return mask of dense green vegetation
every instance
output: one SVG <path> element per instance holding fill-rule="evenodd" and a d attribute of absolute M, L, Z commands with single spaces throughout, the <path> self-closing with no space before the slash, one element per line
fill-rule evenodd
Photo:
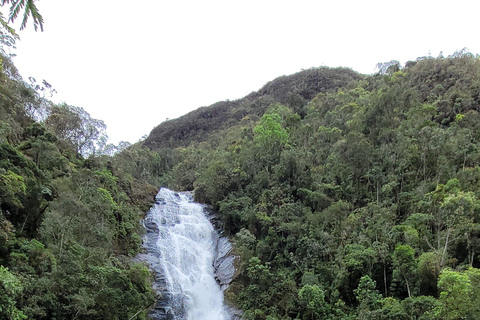
<path fill-rule="evenodd" d="M 27 84 L 23 81 L 7 55 L 3 54 L 0 83 L 0 319 L 143 319 L 155 296 L 151 288 L 151 277 L 145 265 L 132 262 L 132 258 L 141 248 L 139 220 L 148 209 L 157 190 L 150 183 L 158 184 L 153 177 L 160 175 L 152 165 L 159 156 L 145 149 L 130 147 L 112 157 L 104 154 L 114 152 L 115 146 L 106 145 L 105 126 L 102 121 L 93 119 L 83 109 L 65 104 L 55 105 L 43 97 L 52 89 L 47 82 Z"/>
<path fill-rule="evenodd" d="M 294 319 L 480 319 L 480 159 L 480 58 L 463 51 L 448 57 L 423 57 L 401 66 L 395 62 L 379 65 L 379 73 L 368 77 L 347 69 L 316 68 L 278 78 L 242 99 L 214 104 L 158 126 L 142 144 L 107 145 L 104 122 L 92 118 L 81 108 L 63 104 L 55 105 L 45 98 L 53 90 L 47 82 L 23 81 L 4 48 L 14 46 L 17 35 L 0 15 L 1 50 L 0 91 L 0 319 L 143 319 L 154 300 L 148 269 L 131 259 L 142 247 L 138 221 L 148 209 L 159 186 L 195 191 L 196 200 L 210 204 L 216 209 L 241 258 L 239 274 L 226 293 L 227 299 L 244 310 L 244 319 Z M 43 21 L 32 0 L 1 1 L 0 5 L 11 4 L 9 20 L 32 17 L 35 26 L 42 28 Z"/>
<path fill-rule="evenodd" d="M 227 102 L 204 108 L 177 120 L 164 123 L 154 130 L 144 144 L 158 152 L 164 162 L 162 183 L 176 189 L 194 189 L 198 201 L 210 203 L 219 213 L 241 256 L 240 274 L 227 293 L 227 298 L 243 309 L 247 319 L 478 319 L 480 315 L 480 258 L 480 209 L 478 199 L 480 195 L 480 58 L 463 51 L 448 57 L 425 57 L 409 62 L 403 67 L 396 63 L 381 65 L 376 75 L 363 76 L 340 69 L 319 68 L 282 78 L 284 94 L 280 97 L 261 91 L 239 101 Z M 344 79 L 335 85 L 315 86 L 315 94 L 300 96 L 293 80 L 309 74 L 320 75 L 318 79 Z M 205 134 L 203 128 L 212 122 L 214 127 Z M 189 133 L 185 128 L 200 132 Z"/>

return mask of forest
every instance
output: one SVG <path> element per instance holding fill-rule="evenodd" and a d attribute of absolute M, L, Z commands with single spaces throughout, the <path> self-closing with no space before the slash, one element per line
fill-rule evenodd
<path fill-rule="evenodd" d="M 133 147 L 113 157 L 106 155 L 112 152 L 112 146 L 105 146 L 104 122 L 92 118 L 83 109 L 65 104 L 55 105 L 45 98 L 44 92 L 49 90 L 48 83 L 28 84 L 21 79 L 10 58 L 4 55 L 2 59 L 3 65 L 0 81 L 0 312 L 0 319 L 128 319 L 138 312 L 142 314 L 153 303 L 155 295 L 151 288 L 151 278 L 146 265 L 132 262 L 132 258 L 141 248 L 141 231 L 139 221 L 149 208 L 157 191 L 147 180 L 143 172 L 149 157 L 157 157 L 150 152 Z"/>
<path fill-rule="evenodd" d="M 19 37 L 3 22 L 0 79 L 0 319 L 145 319 L 155 299 L 149 268 L 133 258 L 142 250 L 140 221 L 153 203 L 158 188 L 164 186 L 177 190 L 193 190 L 197 201 L 209 204 L 218 215 L 240 258 L 236 278 L 225 294 L 226 300 L 243 311 L 243 320 L 319 319 L 452 320 L 480 318 L 480 173 L 480 57 L 463 50 L 446 57 L 420 57 L 403 65 L 395 61 L 379 64 L 377 73 L 365 76 L 347 68 L 313 68 L 276 79 L 242 99 L 215 103 L 159 125 L 145 139 L 133 144 L 108 145 L 105 124 L 80 107 L 50 102 L 53 87 L 46 81 L 25 80 L 18 74 L 8 50 Z M 41 28 L 44 20 L 33 10 L 34 23 Z"/>
<path fill-rule="evenodd" d="M 230 107 L 218 113 L 220 103 L 156 127 L 144 143 L 174 166 L 162 168 L 161 184 L 179 190 L 194 190 L 197 201 L 211 204 L 218 213 L 241 258 L 238 275 L 225 297 L 243 310 L 245 319 L 478 319 L 480 315 L 480 275 L 479 264 L 480 207 L 477 199 L 480 195 L 480 126 L 480 58 L 463 50 L 446 57 L 421 57 L 401 65 L 395 61 L 379 64 L 377 74 L 366 76 L 340 68 L 315 68 L 277 79 L 243 99 L 228 103 Z M 205 121 L 229 125 L 204 127 Z M 336 80 L 324 87 L 325 79 Z"/>
<path fill-rule="evenodd" d="M 156 163 L 158 155 L 150 151 L 133 146 L 121 152 L 128 144 L 123 142 L 117 146 L 107 144 L 106 127 L 102 120 L 93 119 L 83 108 L 65 104 L 54 104 L 49 99 L 55 89 L 46 81 L 37 82 L 34 78 L 24 81 L 13 64 L 11 51 L 19 37 L 0 15 L 1 24 L 0 77 L 0 319 L 17 320 L 26 319 L 144 319 L 156 297 L 152 289 L 151 276 L 147 266 L 132 259 L 142 248 L 140 221 L 151 205 L 158 189 L 152 185 L 153 175 L 147 177 L 148 163 Z"/>

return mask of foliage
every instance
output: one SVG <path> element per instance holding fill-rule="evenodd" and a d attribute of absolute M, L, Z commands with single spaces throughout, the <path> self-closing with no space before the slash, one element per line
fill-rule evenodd
<path fill-rule="evenodd" d="M 141 241 L 137 221 L 150 206 L 158 185 L 195 191 L 196 200 L 211 204 L 217 210 L 226 232 L 236 243 L 236 252 L 241 255 L 238 274 L 228 294 L 244 311 L 245 319 L 476 319 L 480 317 L 480 255 L 480 183 L 480 60 L 464 51 L 447 58 L 426 58 L 401 66 L 395 62 L 380 65 L 378 74 L 366 77 L 345 69 L 317 68 L 274 80 L 259 91 L 237 101 L 220 102 L 159 126 L 140 144 L 107 147 L 104 124 L 76 106 L 50 104 L 20 78 L 9 58 L 4 56 L 0 87 L 0 262 L 3 282 L 13 284 L 12 295 L 0 295 L 11 314 L 37 319 L 128 319 L 146 308 L 154 301 L 146 267 L 130 263 L 129 258 L 140 250 Z"/>
<path fill-rule="evenodd" d="M 6 268 L 0 265 L 0 319 L 8 319 L 15 320 L 26 319 L 26 316 L 19 310 L 15 306 L 16 302 L 16 298 L 19 296 L 23 289 L 21 285 L 19 280 Z"/>
<path fill-rule="evenodd" d="M 323 319 L 328 313 L 328 305 L 325 301 L 325 292 L 316 285 L 304 285 L 300 290 L 298 294 L 299 301 L 300 305 L 304 308 L 304 319 Z"/>
<path fill-rule="evenodd" d="M 66 104 L 53 105 L 48 111 L 48 115 L 45 121 L 45 125 L 59 138 L 69 143 L 75 147 L 75 151 L 85 156 L 94 153 L 96 148 L 98 148 L 98 143 L 104 140 L 106 126 L 103 121 L 91 118 L 89 114 L 86 111 L 79 107 L 70 106 Z"/>
<path fill-rule="evenodd" d="M 12 21 L 16 20 L 21 11 L 23 10 L 23 16 L 21 25 L 20 30 L 22 30 L 26 27 L 28 20 L 30 16 L 32 17 L 35 31 L 40 27 L 41 31 L 43 31 L 43 18 L 36 7 L 35 0 L 2 0 L 0 4 L 3 6 L 6 4 L 11 4 L 10 8 L 10 12 L 9 21 L 14 22 Z"/>
<path fill-rule="evenodd" d="M 150 205 L 158 187 L 159 155 L 134 146 L 115 157 L 97 154 L 105 139 L 105 126 L 102 121 L 91 118 L 83 109 L 65 104 L 55 105 L 47 101 L 35 90 L 23 81 L 8 57 L 2 55 L 4 67 L 0 76 L 0 189 L 0 319 L 120 319 L 144 319 L 148 308 L 154 301 L 150 273 L 144 265 L 133 263 L 130 258 L 140 251 L 141 243 L 139 221 Z M 127 156 L 136 158 L 133 165 Z M 148 181 L 157 183 L 157 188 L 150 185 Z"/>
<path fill-rule="evenodd" d="M 171 156 L 169 166 L 163 166 L 162 183 L 174 188 L 194 190 L 197 200 L 211 204 L 218 211 L 226 230 L 236 241 L 237 251 L 244 259 L 230 294 L 250 319 L 358 319 L 417 319 L 478 318 L 480 314 L 473 300 L 478 286 L 472 284 L 480 263 L 480 209 L 478 205 L 480 174 L 480 94 L 480 59 L 463 50 L 449 57 L 419 59 L 402 66 L 396 61 L 378 65 L 377 75 L 347 77 L 346 70 L 321 68 L 274 80 L 259 91 L 240 100 L 223 102 L 196 111 L 177 120 L 168 121 L 155 128 L 144 145 Z M 449 299 L 459 300 L 458 314 L 448 311 L 452 304 Z M 453 280 L 469 277 L 471 288 L 462 288 L 469 282 Z"/>
<path fill-rule="evenodd" d="M 202 107 L 180 118 L 166 121 L 154 128 L 143 144 L 149 148 L 156 150 L 167 148 L 186 147 L 192 141 L 200 142 L 210 140 L 211 136 L 224 130 L 228 130 L 239 122 L 251 122 L 261 117 L 275 101 L 293 108 L 300 112 L 307 102 L 313 98 L 319 93 L 345 86 L 350 82 L 362 79 L 363 76 L 349 69 L 343 68 L 329 68 L 323 67 L 305 70 L 289 76 L 282 76 L 266 84 L 259 90 L 239 100 L 218 102 L 208 107 Z"/>
<path fill-rule="evenodd" d="M 473 290 L 474 285 L 478 287 L 478 282 L 472 285 L 471 277 L 473 276 L 478 281 L 479 270 L 472 268 L 466 272 L 459 272 L 446 268 L 440 274 L 438 282 L 439 290 L 440 288 L 439 304 L 434 311 L 439 318 L 446 319 L 474 319 L 473 315 L 478 313 L 478 308 L 475 307 L 476 299 Z"/>

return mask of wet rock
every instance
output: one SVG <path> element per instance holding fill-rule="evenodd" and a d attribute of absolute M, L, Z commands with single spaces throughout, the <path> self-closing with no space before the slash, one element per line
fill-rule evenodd
<path fill-rule="evenodd" d="M 228 306 L 227 309 L 229 313 L 232 317 L 232 319 L 230 320 L 238 320 L 242 319 L 243 313 L 243 311 L 242 311 L 237 308 L 232 306 Z"/>
<path fill-rule="evenodd" d="M 169 302 L 165 299 L 163 298 L 158 300 L 154 306 L 150 311 L 149 316 L 149 318 L 156 320 L 175 320 L 174 316 L 175 316 Z"/>
<path fill-rule="evenodd" d="M 158 227 L 153 221 L 149 220 L 145 220 L 144 222 L 143 220 L 143 224 L 147 232 L 149 232 L 154 233 L 159 231 Z"/>
<path fill-rule="evenodd" d="M 232 247 L 227 237 L 219 237 L 217 241 L 216 248 L 216 253 L 214 261 L 215 278 L 219 283 L 223 291 L 229 286 L 232 281 L 235 274 L 235 269 L 234 265 L 235 257 L 232 253 Z"/>

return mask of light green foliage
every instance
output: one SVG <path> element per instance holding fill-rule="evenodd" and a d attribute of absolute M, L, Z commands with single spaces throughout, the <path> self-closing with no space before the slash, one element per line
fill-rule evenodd
<path fill-rule="evenodd" d="M 252 257 L 249 262 L 247 269 L 248 274 L 250 278 L 263 282 L 267 285 L 269 281 L 271 276 L 268 265 L 262 265 L 260 259 L 257 257 Z"/>
<path fill-rule="evenodd" d="M 108 168 L 103 168 L 103 170 L 95 172 L 98 178 L 99 178 L 99 182 L 106 188 L 103 190 L 116 193 L 118 192 L 119 193 L 120 191 L 117 186 L 118 181 L 119 181 L 118 177 L 113 176 L 112 172 L 107 169 Z"/>
<path fill-rule="evenodd" d="M 17 309 L 16 304 L 16 299 L 21 293 L 23 289 L 21 285 L 19 280 L 6 268 L 0 265 L 0 319 L 11 320 L 18 320 L 27 318 L 21 311 Z"/>
<path fill-rule="evenodd" d="M 369 319 L 372 311 L 374 311 L 379 303 L 381 296 L 376 289 L 376 285 L 375 281 L 368 276 L 363 276 L 360 280 L 358 287 L 354 291 L 357 300 L 359 304 L 358 309 L 358 315 L 359 319 Z"/>
<path fill-rule="evenodd" d="M 255 140 L 258 143 L 264 148 L 267 148 L 268 150 L 272 150 L 272 148 L 278 148 L 283 146 L 288 143 L 289 137 L 287 130 L 282 127 L 282 119 L 280 115 L 275 113 L 270 114 L 265 114 L 261 119 L 259 124 L 254 128 Z"/>
<path fill-rule="evenodd" d="M 440 295 L 439 299 L 440 305 L 435 310 L 436 315 L 440 318 L 450 320 L 471 318 L 472 314 L 472 285 L 470 280 L 468 274 L 459 272 L 449 269 L 444 269 L 440 274 L 438 282 L 438 286 L 440 290 Z"/>
<path fill-rule="evenodd" d="M 18 199 L 18 195 L 26 195 L 26 186 L 24 182 L 24 178 L 10 170 L 2 174 L 3 169 L 0 167 L 0 198 L 2 202 L 10 203 L 15 206 L 21 208 L 22 204 L 19 198 Z"/>
<path fill-rule="evenodd" d="M 411 285 L 415 276 L 416 260 L 414 254 L 414 249 L 407 245 L 398 245 L 395 249 L 393 256 L 393 266 L 395 267 L 393 275 L 394 281 L 395 282 L 403 283 L 406 287 L 408 297 L 412 297 L 412 290 Z"/>
<path fill-rule="evenodd" d="M 108 208 L 107 211 L 111 211 L 112 212 L 116 210 L 117 209 L 117 205 L 114 200 L 111 194 L 108 190 L 101 188 L 97 188 L 97 192 L 98 192 L 105 206 Z"/>
<path fill-rule="evenodd" d="M 453 244 L 459 243 L 463 240 L 470 242 L 471 236 L 477 228 L 478 222 L 475 218 L 475 212 L 478 208 L 476 197 L 474 193 L 470 191 L 466 192 L 460 189 L 460 183 L 458 179 L 451 179 L 444 185 L 438 185 L 435 191 L 427 194 L 424 201 L 420 202 L 421 207 L 431 212 L 436 233 L 436 240 L 437 250 L 441 256 L 440 266 L 444 266 Z M 468 250 L 476 250 L 470 245 Z"/>
<path fill-rule="evenodd" d="M 419 283 L 418 285 L 420 289 L 420 294 L 424 294 L 430 292 L 437 292 L 437 280 L 441 269 L 440 266 L 441 256 L 436 252 L 423 252 L 418 258 L 417 274 Z"/>
<path fill-rule="evenodd" d="M 328 313 L 329 307 L 325 300 L 325 292 L 321 288 L 316 285 L 304 285 L 298 293 L 299 302 L 304 309 L 303 315 L 303 319 L 307 320 L 312 319 L 323 319 Z"/>
<path fill-rule="evenodd" d="M 289 134 L 282 124 L 282 119 L 280 115 L 276 113 L 270 113 L 268 114 L 264 114 L 257 125 L 253 128 L 254 138 L 254 144 L 249 152 L 253 152 L 253 160 L 255 163 L 251 169 L 246 172 L 251 171 L 252 168 L 255 173 L 263 169 L 269 175 L 274 165 L 278 163 L 282 151 L 289 141 Z"/>
<path fill-rule="evenodd" d="M 471 267 L 464 271 L 467 274 L 471 284 L 472 288 L 472 294 L 471 313 L 472 317 L 477 317 L 477 319 L 480 315 L 480 269 Z"/>

